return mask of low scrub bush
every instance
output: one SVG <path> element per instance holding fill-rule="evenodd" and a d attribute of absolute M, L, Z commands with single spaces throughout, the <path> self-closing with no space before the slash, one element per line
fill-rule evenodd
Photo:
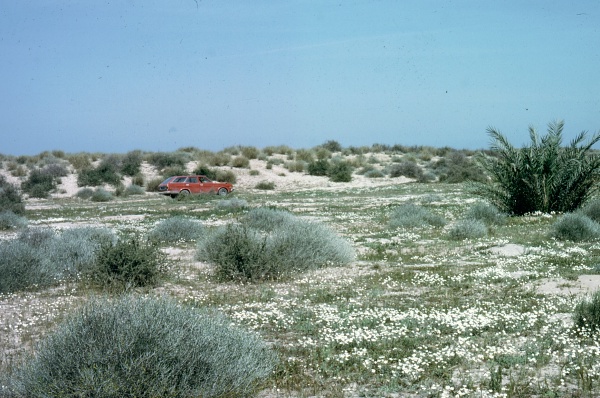
<path fill-rule="evenodd" d="M 584 299 L 577 304 L 574 310 L 573 318 L 575 327 L 579 332 L 588 333 L 594 333 L 600 331 L 600 290 L 596 290 L 592 295 Z"/>
<path fill-rule="evenodd" d="M 322 158 L 310 163 L 307 167 L 308 174 L 316 176 L 327 176 L 329 171 L 330 162 L 326 159 L 328 158 Z"/>
<path fill-rule="evenodd" d="M 149 233 L 149 237 L 152 241 L 173 243 L 178 242 L 194 241 L 203 233 L 204 229 L 202 223 L 198 220 L 191 219 L 183 216 L 174 216 L 158 223 Z"/>
<path fill-rule="evenodd" d="M 424 174 L 423 170 L 416 162 L 412 161 L 403 161 L 400 163 L 394 164 L 390 167 L 389 171 L 390 177 L 395 178 L 402 176 L 415 179 L 419 181 L 424 180 Z"/>
<path fill-rule="evenodd" d="M 248 159 L 257 159 L 260 153 L 260 152 L 256 147 L 250 146 L 243 146 L 245 147 L 241 147 L 241 154 Z"/>
<path fill-rule="evenodd" d="M 127 186 L 123 192 L 124 196 L 137 195 L 144 195 L 145 191 L 144 187 L 137 185 L 132 184 Z"/>
<path fill-rule="evenodd" d="M 449 183 L 461 183 L 467 181 L 471 181 L 484 182 L 488 180 L 485 171 L 475 161 L 468 157 L 464 153 L 457 151 L 452 151 L 445 157 L 433 163 L 432 167 L 434 171 L 438 176 L 440 182 Z"/>
<path fill-rule="evenodd" d="M 93 196 L 94 192 L 94 190 L 86 187 L 87 188 L 82 188 L 78 190 L 75 196 L 81 199 L 89 199 Z"/>
<path fill-rule="evenodd" d="M 90 156 L 86 153 L 78 153 L 76 154 L 72 154 L 67 156 L 66 158 L 74 168 L 78 171 L 79 171 L 90 168 L 91 166 Z"/>
<path fill-rule="evenodd" d="M 409 204 L 405 204 L 398 207 L 393 210 L 390 216 L 389 225 L 391 228 L 408 227 L 421 227 L 429 225 L 436 227 L 441 227 L 445 225 L 447 221 L 442 217 L 431 212 L 427 209 L 410 203 Z"/>
<path fill-rule="evenodd" d="M 139 287 L 151 287 L 157 284 L 160 276 L 164 269 L 165 255 L 154 242 L 142 240 L 138 237 L 132 236 L 109 244 L 102 244 L 98 252 L 93 266 L 88 269 L 85 275 L 94 285 L 110 290 L 125 291 Z"/>
<path fill-rule="evenodd" d="M 304 172 L 306 165 L 305 161 L 301 161 L 295 160 L 297 161 L 293 161 L 287 162 L 285 163 L 285 167 L 288 171 L 293 172 L 300 172 L 300 173 Z"/>
<path fill-rule="evenodd" d="M 47 198 L 52 191 L 56 189 L 56 183 L 55 179 L 52 175 L 44 173 L 44 171 L 39 169 L 34 169 L 29 175 L 28 179 L 21 184 L 21 189 L 31 197 L 40 198 Z"/>
<path fill-rule="evenodd" d="M 155 178 L 150 180 L 149 180 L 146 185 L 146 191 L 149 192 L 157 192 L 159 185 L 165 180 L 162 178 Z"/>
<path fill-rule="evenodd" d="M 138 150 L 134 150 L 127 153 L 123 156 L 121 160 L 120 169 L 121 173 L 127 176 L 134 176 L 140 173 L 142 164 L 143 158 L 142 152 Z"/>
<path fill-rule="evenodd" d="M 448 236 L 453 240 L 475 239 L 480 238 L 487 236 L 488 232 L 487 226 L 484 222 L 480 220 L 470 219 L 462 219 L 457 221 L 451 225 L 448 231 Z"/>
<path fill-rule="evenodd" d="M 231 166 L 235 168 L 249 168 L 250 164 L 249 159 L 244 156 L 235 156 L 231 161 Z"/>
<path fill-rule="evenodd" d="M 231 326 L 231 321 L 220 314 L 185 306 L 167 298 L 138 297 L 127 295 L 117 299 L 93 298 L 63 321 L 54 332 L 40 343 L 32 356 L 10 375 L 9 390 L 16 396 L 38 397 L 45 396 L 152 397 L 247 397 L 255 395 L 258 383 L 270 375 L 277 363 L 277 357 L 266 344 L 255 335 Z"/>
<path fill-rule="evenodd" d="M 248 207 L 248 205 L 247 201 L 243 199 L 233 198 L 231 199 L 227 199 L 221 200 L 217 202 L 217 209 L 221 209 L 240 210 Z"/>
<path fill-rule="evenodd" d="M 232 184 L 236 184 L 237 180 L 235 173 L 230 170 L 217 170 L 216 175 L 216 181 L 223 182 L 228 182 Z"/>
<path fill-rule="evenodd" d="M 354 259 L 354 250 L 349 243 L 321 224 L 303 221 L 286 212 L 270 209 L 257 209 L 252 211 L 238 224 L 230 224 L 214 231 L 198 243 L 197 258 L 216 264 L 216 277 L 221 280 L 259 281 L 285 278 L 297 273 L 330 265 L 346 264 Z"/>
<path fill-rule="evenodd" d="M 25 215 L 25 205 L 22 199 L 22 196 L 16 186 L 10 183 L 6 180 L 4 176 L 0 175 L 0 211 L 10 211 L 17 215 Z"/>
<path fill-rule="evenodd" d="M 147 162 L 155 166 L 158 170 L 162 170 L 168 167 L 172 167 L 185 168 L 185 166 L 192 158 L 190 153 L 182 151 L 178 151 L 176 152 L 159 152 L 146 154 L 144 158 Z"/>
<path fill-rule="evenodd" d="M 385 177 L 385 174 L 380 170 L 376 169 L 373 169 L 366 171 L 364 174 L 365 177 L 370 178 L 381 178 Z"/>
<path fill-rule="evenodd" d="M 589 201 L 581 210 L 581 212 L 596 222 L 600 222 L 600 199 L 596 199 Z"/>
<path fill-rule="evenodd" d="M 351 182 L 352 178 L 353 167 L 347 162 L 342 160 L 338 160 L 331 163 L 328 169 L 328 176 L 331 182 Z"/>
<path fill-rule="evenodd" d="M 200 164 L 193 170 L 192 174 L 199 175 L 204 175 L 210 179 L 213 180 L 217 180 L 217 172 L 216 170 L 211 168 L 204 164 Z"/>
<path fill-rule="evenodd" d="M 9 210 L 0 211 L 0 230 L 6 230 L 22 228 L 26 227 L 28 222 L 26 218 L 22 216 L 18 215 L 13 212 Z"/>
<path fill-rule="evenodd" d="M 91 201 L 96 202 L 107 202 L 112 200 L 114 195 L 110 192 L 102 188 L 96 188 L 93 192 L 92 196 L 90 197 Z"/>
<path fill-rule="evenodd" d="M 95 260 L 97 251 L 102 244 L 113 242 L 116 238 L 112 231 L 102 228 L 78 228 L 66 230 L 59 234 L 50 229 L 33 228 L 22 231 L 16 239 L 4 242 L 0 246 L 0 293 L 12 292 L 36 286 L 41 287 L 53 285 L 65 279 L 74 279 L 89 269 Z"/>
<path fill-rule="evenodd" d="M 567 213 L 558 218 L 551 228 L 551 236 L 559 240 L 566 240 L 576 242 L 594 240 L 600 238 L 600 224 L 594 221 L 584 214 L 580 212 L 573 213 Z"/>
<path fill-rule="evenodd" d="M 478 202 L 470 207 L 467 211 L 464 218 L 483 221 L 487 226 L 496 225 L 503 225 L 506 221 L 506 214 L 501 212 L 493 205 L 481 202 Z"/>
<path fill-rule="evenodd" d="M 275 183 L 271 181 L 260 181 L 255 185 L 255 189 L 264 190 L 274 190 L 275 188 Z"/>
<path fill-rule="evenodd" d="M 131 184 L 134 185 L 135 185 L 143 187 L 145 186 L 145 179 L 143 174 L 140 173 L 133 176 L 132 175 Z"/>

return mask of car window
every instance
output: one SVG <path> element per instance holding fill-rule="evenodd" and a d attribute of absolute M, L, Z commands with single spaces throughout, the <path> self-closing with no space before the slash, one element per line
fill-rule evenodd
<path fill-rule="evenodd" d="M 201 182 L 204 183 L 211 182 L 208 178 L 204 177 L 200 177 Z"/>
<path fill-rule="evenodd" d="M 173 182 L 178 183 L 183 182 L 185 181 L 187 177 L 180 177 L 176 178 Z"/>
<path fill-rule="evenodd" d="M 190 177 L 188 180 L 189 183 L 196 183 L 198 182 L 197 177 Z"/>

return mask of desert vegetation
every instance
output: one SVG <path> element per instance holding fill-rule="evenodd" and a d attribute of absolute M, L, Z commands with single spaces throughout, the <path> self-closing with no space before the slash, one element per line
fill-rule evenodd
<path fill-rule="evenodd" d="M 524 203 L 531 191 L 513 189 L 490 170 L 490 163 L 502 166 L 503 156 L 515 156 L 520 173 L 543 192 L 549 192 L 556 175 L 534 165 L 552 151 L 540 148 L 550 145 L 558 156 L 576 153 L 581 164 L 594 161 L 594 148 L 560 145 L 561 124 L 553 124 L 547 138 L 532 138 L 532 150 L 501 146 L 480 152 L 452 149 L 379 144 L 346 148 L 334 141 L 309 149 L 233 147 L 214 153 L 190 147 L 171 153 L 131 152 L 125 155 L 47 153 L 29 157 L 0 156 L 0 396 L 81 396 L 93 390 L 104 396 L 306 397 L 597 397 L 600 386 L 600 308 L 597 290 L 600 283 L 600 210 L 595 184 L 583 184 L 582 199 L 565 208 L 509 208 L 499 199 L 514 195 L 513 202 Z M 231 174 L 237 181 L 235 191 L 225 199 L 216 195 L 192 196 L 177 200 L 154 193 L 151 187 L 174 169 L 185 172 L 197 170 Z M 68 170 L 42 198 L 23 189 L 33 171 L 45 169 L 44 163 L 58 163 Z M 112 176 L 98 185 L 78 185 L 80 172 Z M 146 191 L 124 194 L 136 177 Z M 303 162 L 303 171 L 289 170 L 289 162 Z M 107 201 L 93 199 L 102 190 L 111 196 Z M 549 194 L 538 203 L 556 203 Z M 522 161 L 526 151 L 533 164 Z"/>

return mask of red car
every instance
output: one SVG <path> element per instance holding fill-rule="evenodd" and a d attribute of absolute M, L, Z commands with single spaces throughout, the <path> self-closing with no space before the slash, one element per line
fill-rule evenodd
<path fill-rule="evenodd" d="M 221 195 L 226 195 L 232 191 L 234 186 L 230 183 L 213 181 L 203 175 L 189 175 L 187 176 L 177 176 L 169 177 L 159 185 L 158 189 L 160 194 L 169 195 L 173 198 L 180 194 L 184 195 L 206 193 L 211 193 Z"/>

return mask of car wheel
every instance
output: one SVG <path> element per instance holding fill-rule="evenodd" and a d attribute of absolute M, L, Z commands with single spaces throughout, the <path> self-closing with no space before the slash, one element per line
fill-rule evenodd
<path fill-rule="evenodd" d="M 188 196 L 190 193 L 190 191 L 186 190 L 182 190 L 178 193 L 183 196 Z"/>
<path fill-rule="evenodd" d="M 225 188 L 220 188 L 218 191 L 218 195 L 223 196 L 227 195 L 228 193 L 227 189 Z"/>

